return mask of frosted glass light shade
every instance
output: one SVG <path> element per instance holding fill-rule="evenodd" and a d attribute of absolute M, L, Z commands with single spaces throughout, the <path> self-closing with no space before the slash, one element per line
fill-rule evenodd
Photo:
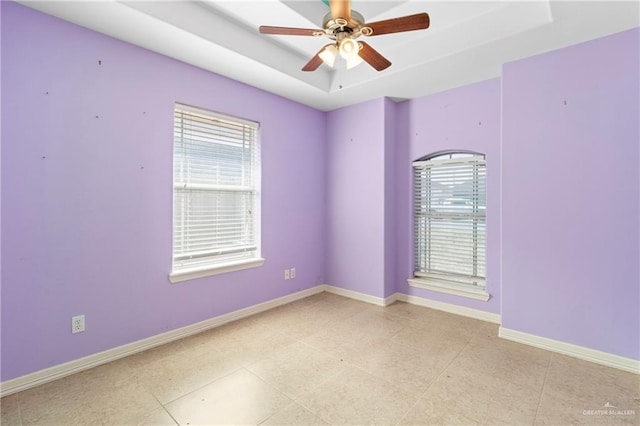
<path fill-rule="evenodd" d="M 346 68 L 349 69 L 353 68 L 363 62 L 362 58 L 357 55 L 352 56 L 346 59 Z"/>
<path fill-rule="evenodd" d="M 333 67 L 336 58 L 338 54 L 338 50 L 335 45 L 328 45 L 318 56 L 321 58 L 324 63 L 331 67 Z"/>
<path fill-rule="evenodd" d="M 340 42 L 339 51 L 340 54 L 345 60 L 355 56 L 356 57 L 358 56 L 359 46 L 356 40 L 346 38 Z"/>

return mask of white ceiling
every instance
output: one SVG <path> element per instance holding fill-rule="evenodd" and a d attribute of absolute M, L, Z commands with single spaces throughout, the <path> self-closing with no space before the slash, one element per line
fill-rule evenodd
<path fill-rule="evenodd" d="M 258 25 L 320 28 L 329 7 L 320 0 L 150 1 L 91 1 L 25 0 L 20 3 L 105 34 L 325 111 L 376 98 L 408 99 L 499 76 L 503 63 L 589 40 L 640 26 L 640 1 L 566 1 L 560 0 L 510 1 L 352 0 L 351 5 L 369 22 L 424 12 L 430 14 L 431 26 L 425 30 L 369 37 L 367 42 L 392 62 L 393 66 L 379 73 L 365 63 L 348 71 L 338 60 L 334 70 L 323 64 L 316 72 L 304 72 L 300 70 L 316 52 L 329 41 L 325 38 L 258 34 Z"/>

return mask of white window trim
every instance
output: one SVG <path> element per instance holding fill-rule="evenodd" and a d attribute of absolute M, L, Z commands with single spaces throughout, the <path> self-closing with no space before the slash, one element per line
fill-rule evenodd
<path fill-rule="evenodd" d="M 183 189 L 199 189 L 242 192 L 255 191 L 254 227 L 255 231 L 255 252 L 257 257 L 241 259 L 189 268 L 175 269 L 175 262 L 172 258 L 172 269 L 168 276 L 169 281 L 173 284 L 189 280 L 253 268 L 260 267 L 264 264 L 265 260 L 261 255 L 261 202 L 260 198 L 261 184 L 260 143 L 258 134 L 256 134 L 254 149 L 258 158 L 258 171 L 255 177 L 255 186 L 247 187 L 224 185 L 213 185 L 193 183 L 186 185 L 174 185 L 174 198 L 176 188 Z M 221 120 L 253 128 L 257 131 L 260 127 L 259 123 L 198 108 L 179 103 L 174 105 L 174 117 L 176 108 L 186 112 Z"/>
<path fill-rule="evenodd" d="M 255 259 L 250 259 L 232 263 L 222 264 L 205 268 L 185 270 L 181 270 L 177 272 L 172 272 L 169 276 L 169 281 L 173 284 L 189 280 L 222 274 L 231 272 L 260 267 L 264 264 L 265 260 L 264 258 L 257 258 Z"/>
<path fill-rule="evenodd" d="M 421 288 L 430 290 L 469 298 L 484 301 L 488 301 L 491 296 L 486 290 L 485 288 L 475 285 L 461 283 L 445 282 L 433 278 L 421 277 L 407 279 L 409 285 L 413 287 Z"/>

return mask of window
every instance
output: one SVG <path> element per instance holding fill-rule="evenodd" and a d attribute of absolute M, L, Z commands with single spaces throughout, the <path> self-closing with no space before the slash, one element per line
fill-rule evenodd
<path fill-rule="evenodd" d="M 259 230 L 260 221 L 259 208 L 260 173 L 259 148 L 257 137 L 258 123 L 225 116 L 176 103 L 174 114 L 173 212 L 173 262 L 170 280 L 174 282 L 261 265 Z"/>
<path fill-rule="evenodd" d="M 486 168 L 485 157 L 481 154 L 466 152 L 448 152 L 425 157 L 413 163 L 414 175 L 414 232 L 415 244 L 414 277 L 408 281 L 412 285 L 484 300 L 488 300 L 489 296 L 484 289 L 486 272 L 485 264 L 486 230 L 485 212 L 486 208 Z"/>

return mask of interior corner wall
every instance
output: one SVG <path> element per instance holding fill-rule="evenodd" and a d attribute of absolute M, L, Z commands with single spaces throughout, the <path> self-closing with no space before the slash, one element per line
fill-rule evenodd
<path fill-rule="evenodd" d="M 384 186 L 384 261 L 385 267 L 384 274 L 384 297 L 388 297 L 396 293 L 397 289 L 396 282 L 396 275 L 397 261 L 396 257 L 397 247 L 396 229 L 398 224 L 397 219 L 396 193 L 397 185 L 396 167 L 397 163 L 397 151 L 399 147 L 397 136 L 397 104 L 389 99 L 384 99 L 384 171 L 385 175 Z"/>
<path fill-rule="evenodd" d="M 556 51 L 507 64 L 503 68 L 503 126 L 502 324 L 507 328 L 633 359 L 640 360 L 640 159 L 640 106 L 640 28 L 631 30 Z"/>
<path fill-rule="evenodd" d="M 385 130 L 385 99 L 379 99 L 327 112 L 327 206 L 325 272 L 328 284 L 376 297 L 385 297 Z"/>
<path fill-rule="evenodd" d="M 396 146 L 396 232 L 397 236 L 396 287 L 398 292 L 405 294 L 493 313 L 500 313 L 500 263 L 501 259 L 500 236 L 500 169 L 501 165 L 500 140 L 501 126 L 500 95 L 501 91 L 499 78 L 481 82 L 416 99 L 406 101 L 399 104 L 396 113 Z M 487 269 L 487 290 L 492 297 L 486 302 L 409 286 L 406 279 L 413 277 L 413 229 L 412 162 L 428 154 L 448 150 L 470 150 L 485 154 L 487 163 L 487 245 L 486 249 Z"/>
<path fill-rule="evenodd" d="M 5 381 L 280 297 L 324 283 L 325 167 L 325 113 L 46 15 L 14 2 L 1 1 L 1 54 L 2 66 L 1 239 L 1 380 Z M 259 122 L 262 153 L 262 254 L 267 262 L 261 267 L 173 284 L 167 279 L 171 268 L 173 115 L 175 101 Z M 72 315 L 86 315 L 86 332 L 72 335 L 69 328 Z M 296 267 L 296 279 L 284 281 L 283 270 Z"/>

